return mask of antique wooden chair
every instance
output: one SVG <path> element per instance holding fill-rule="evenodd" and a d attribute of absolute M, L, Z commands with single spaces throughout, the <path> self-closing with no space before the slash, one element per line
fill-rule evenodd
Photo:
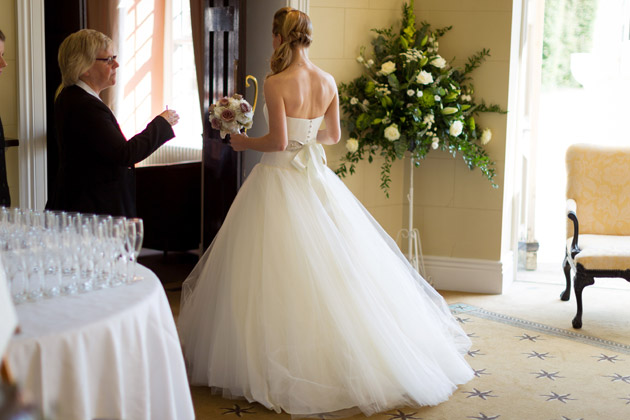
<path fill-rule="evenodd" d="M 570 300 L 571 272 L 574 271 L 573 282 L 577 305 L 577 312 L 572 322 L 573 327 L 577 329 L 582 327 L 582 292 L 585 287 L 594 284 L 595 277 L 619 277 L 630 281 L 630 147 L 607 147 L 584 144 L 577 144 L 569 147 L 566 154 L 567 178 L 567 233 L 566 254 L 563 264 L 567 287 L 561 295 L 563 301 Z"/>

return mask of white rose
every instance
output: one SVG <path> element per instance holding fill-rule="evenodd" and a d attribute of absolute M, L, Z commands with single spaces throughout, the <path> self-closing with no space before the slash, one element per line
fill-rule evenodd
<path fill-rule="evenodd" d="M 374 65 L 374 63 L 373 59 L 369 59 L 367 62 L 367 65 L 370 67 Z"/>
<path fill-rule="evenodd" d="M 438 95 L 434 95 L 434 100 L 439 102 L 440 100 L 441 102 L 441 97 Z"/>
<path fill-rule="evenodd" d="M 407 91 L 407 95 L 409 96 L 413 96 L 417 93 L 414 90 L 410 89 L 408 90 Z"/>
<path fill-rule="evenodd" d="M 388 75 L 395 71 L 396 67 L 395 63 L 391 61 L 386 61 L 388 62 L 383 63 L 381 67 L 380 73 L 384 75 Z"/>
<path fill-rule="evenodd" d="M 423 91 L 422 90 L 418 90 L 417 92 L 417 96 L 420 97 L 424 96 L 423 95 Z"/>
<path fill-rule="evenodd" d="M 432 142 L 432 147 L 433 149 L 437 149 L 439 146 L 439 138 L 437 137 L 433 137 Z"/>
<path fill-rule="evenodd" d="M 384 134 L 386 138 L 390 141 L 394 141 L 400 138 L 400 132 L 399 132 L 397 124 L 393 124 L 391 125 L 385 129 Z"/>
<path fill-rule="evenodd" d="M 356 105 L 358 103 L 358 99 L 356 97 L 352 97 L 350 100 L 350 104 L 352 105 Z"/>
<path fill-rule="evenodd" d="M 416 79 L 417 83 L 426 84 L 424 85 L 429 84 L 433 82 L 433 78 L 431 74 L 430 73 L 423 70 L 419 74 Z"/>
<path fill-rule="evenodd" d="M 346 142 L 346 149 L 351 153 L 353 153 L 357 151 L 358 149 L 358 140 L 353 138 L 349 138 Z"/>
<path fill-rule="evenodd" d="M 450 126 L 449 130 L 449 134 L 455 137 L 459 136 L 461 133 L 463 129 L 463 123 L 459 120 L 455 120 Z"/>
<path fill-rule="evenodd" d="M 491 140 L 492 134 L 491 130 L 488 128 L 487 128 L 483 130 L 483 131 L 480 138 L 481 142 L 482 145 L 486 145 Z"/>
<path fill-rule="evenodd" d="M 443 68 L 446 64 L 446 60 L 440 56 L 438 55 L 437 54 L 437 58 L 431 61 L 431 64 L 435 67 L 439 68 Z"/>

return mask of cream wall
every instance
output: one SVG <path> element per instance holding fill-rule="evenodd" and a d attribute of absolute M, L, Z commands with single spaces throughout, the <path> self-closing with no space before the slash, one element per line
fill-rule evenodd
<path fill-rule="evenodd" d="M 6 36 L 5 49 L 5 56 L 8 66 L 5 68 L 0 76 L 0 116 L 2 120 L 6 138 L 18 138 L 18 91 L 17 54 L 17 29 L 15 25 L 16 19 L 15 0 L 0 0 L 0 28 Z M 10 190 L 12 202 L 12 206 L 19 206 L 19 181 L 18 158 L 18 147 L 12 147 L 7 150 L 6 156 L 8 183 Z"/>
<path fill-rule="evenodd" d="M 501 237 L 504 169 L 507 120 L 506 115 L 486 114 L 478 118 L 479 124 L 492 129 L 493 137 L 487 150 L 496 164 L 496 181 L 501 187 L 494 190 L 478 170 L 470 172 L 461 158 L 455 158 L 444 152 L 432 151 L 414 172 L 415 195 L 414 224 L 420 231 L 424 255 L 497 261 L 501 258 Z M 512 10 L 512 2 L 508 0 L 415 0 L 416 22 L 428 21 L 434 29 L 450 25 L 454 28 L 440 39 L 440 54 L 448 60 L 455 58 L 454 66 L 462 66 L 469 56 L 483 48 L 491 49 L 491 57 L 472 74 L 478 99 L 482 98 L 488 103 L 496 103 L 507 109 Z M 361 74 L 362 67 L 354 61 L 362 44 L 371 52 L 372 29 L 393 26 L 398 30 L 403 0 L 310 0 L 310 13 L 314 28 L 314 41 L 309 55 L 316 64 L 332 74 L 338 82 L 347 82 Z M 397 231 L 407 223 L 407 193 L 410 162 L 406 161 L 393 164 L 390 199 L 386 199 L 379 188 L 380 164 L 361 162 L 355 175 L 345 179 L 346 184 L 390 234 L 395 237 Z M 348 137 L 346 133 L 339 144 L 327 149 L 331 168 L 335 167 L 341 155 L 345 153 L 344 139 Z"/>

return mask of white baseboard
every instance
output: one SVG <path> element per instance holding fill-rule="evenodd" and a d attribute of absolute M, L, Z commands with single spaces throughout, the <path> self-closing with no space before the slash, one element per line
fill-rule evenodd
<path fill-rule="evenodd" d="M 511 256 L 507 255 L 502 261 L 457 258 L 437 256 L 424 256 L 425 271 L 437 290 L 457 291 L 475 293 L 500 294 L 504 292 L 513 281 L 513 264 Z"/>

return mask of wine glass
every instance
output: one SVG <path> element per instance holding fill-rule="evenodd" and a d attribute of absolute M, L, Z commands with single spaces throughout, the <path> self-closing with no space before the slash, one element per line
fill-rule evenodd
<path fill-rule="evenodd" d="M 128 218 L 127 221 L 128 226 L 127 233 L 132 239 L 131 243 L 133 243 L 133 281 L 138 281 L 143 279 L 143 277 L 136 274 L 137 260 L 142 247 L 144 233 L 143 220 L 140 218 Z"/>

